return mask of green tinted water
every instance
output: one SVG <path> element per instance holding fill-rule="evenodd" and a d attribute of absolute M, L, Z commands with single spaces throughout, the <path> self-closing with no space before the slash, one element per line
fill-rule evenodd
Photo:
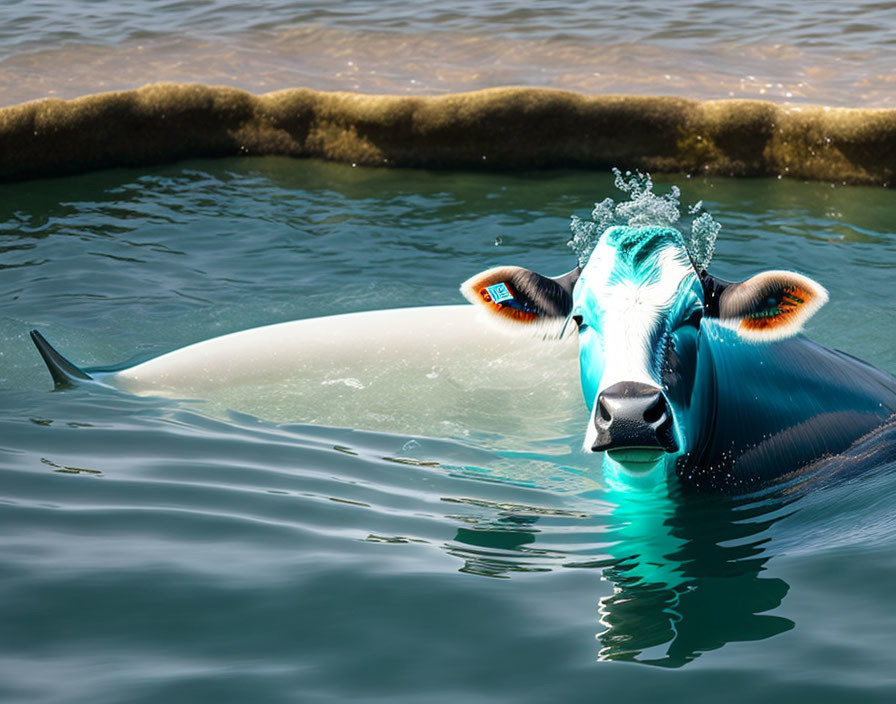
<path fill-rule="evenodd" d="M 637 498 L 613 491 L 579 448 L 585 417 L 568 419 L 557 434 L 507 450 L 487 435 L 425 437 L 293 423 L 289 418 L 210 413 L 196 404 L 131 397 L 94 388 L 49 394 L 50 380 L 26 333 L 35 326 L 84 366 L 139 360 L 225 332 L 296 318 L 405 305 L 461 303 L 456 284 L 478 269 L 512 262 L 554 275 L 570 268 L 568 217 L 612 193 L 612 175 L 576 172 L 483 175 L 368 170 L 277 159 L 187 163 L 140 173 L 122 171 L 0 188 L 0 614 L 0 699 L 25 702 L 286 701 L 520 702 L 618 700 L 756 701 L 891 701 L 896 689 L 892 659 L 896 630 L 890 595 L 896 560 L 892 466 L 793 500 L 738 501 Z M 711 270 L 723 278 L 742 278 L 762 268 L 796 268 L 828 286 L 832 300 L 810 324 L 810 336 L 896 372 L 893 192 L 781 181 L 702 180 L 666 177 L 657 189 L 678 182 L 684 203 L 701 200 L 723 225 Z"/>

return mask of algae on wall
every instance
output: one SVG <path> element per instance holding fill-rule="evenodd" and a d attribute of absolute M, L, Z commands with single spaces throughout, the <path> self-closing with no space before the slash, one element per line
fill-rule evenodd
<path fill-rule="evenodd" d="M 567 167 L 640 169 L 655 172 L 681 172 L 741 176 L 781 176 L 862 184 L 891 185 L 896 164 L 896 110 L 791 107 L 746 100 L 699 101 L 672 97 L 628 96 L 585 96 L 571 92 L 528 88 L 501 88 L 432 97 L 383 96 L 290 89 L 258 96 L 233 88 L 186 84 L 155 84 L 134 90 L 92 95 L 72 100 L 46 99 L 0 109 L 0 182 L 55 176 L 111 167 L 152 165 L 184 158 L 244 155 L 280 155 L 321 158 L 362 165 L 439 168 L 496 169 Z"/>

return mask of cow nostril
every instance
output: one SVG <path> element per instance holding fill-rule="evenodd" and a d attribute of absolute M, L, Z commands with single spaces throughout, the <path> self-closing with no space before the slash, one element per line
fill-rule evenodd
<path fill-rule="evenodd" d="M 663 450 L 670 453 L 676 451 L 677 445 L 673 436 L 673 420 L 668 400 L 659 387 L 638 382 L 618 382 L 605 389 L 599 394 L 593 422 L 596 434 L 590 448 L 596 452 L 622 448 Z"/>
<path fill-rule="evenodd" d="M 643 419 L 648 423 L 654 423 L 662 419 L 666 413 L 667 408 L 665 400 L 662 394 L 658 394 L 655 400 L 643 413 Z"/>

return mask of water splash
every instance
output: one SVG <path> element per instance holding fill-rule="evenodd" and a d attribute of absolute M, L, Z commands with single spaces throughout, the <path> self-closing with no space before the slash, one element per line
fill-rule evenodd
<path fill-rule="evenodd" d="M 680 191 L 677 186 L 672 186 L 670 192 L 664 195 L 653 193 L 653 183 L 649 174 L 627 172 L 623 175 L 620 170 L 613 168 L 616 188 L 629 195 L 627 200 L 616 203 L 611 197 L 595 204 L 590 221 L 586 221 L 573 214 L 570 227 L 574 237 L 567 243 L 575 252 L 580 266 L 584 266 L 601 236 L 609 228 L 617 225 L 675 227 L 681 218 Z M 702 201 L 688 208 L 688 214 L 694 216 L 688 233 L 684 233 L 686 248 L 697 270 L 707 268 L 713 254 L 720 226 L 708 212 L 703 212 Z"/>
<path fill-rule="evenodd" d="M 691 224 L 691 232 L 686 241 L 686 247 L 697 270 L 703 270 L 707 268 L 713 256 L 717 237 L 722 226 L 714 220 L 710 213 L 704 212 L 696 216 Z M 702 205 L 702 200 L 690 211 L 692 215 L 696 215 Z"/>

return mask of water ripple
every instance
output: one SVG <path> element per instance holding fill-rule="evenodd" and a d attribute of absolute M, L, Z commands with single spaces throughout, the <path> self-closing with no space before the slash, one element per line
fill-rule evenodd
<path fill-rule="evenodd" d="M 576 396 L 546 410 L 531 432 L 505 411 L 514 396 L 490 391 L 475 422 L 435 425 L 440 432 L 404 433 L 429 410 L 405 394 L 391 422 L 364 414 L 350 395 L 334 413 L 344 427 L 296 422 L 295 408 L 264 397 L 256 409 L 128 396 L 95 387 L 56 393 L 26 333 L 42 327 L 74 361 L 87 365 L 138 359 L 232 330 L 295 318 L 384 307 L 458 302 L 457 283 L 474 271 L 511 260 L 552 274 L 570 269 L 567 220 L 612 190 L 609 174 L 578 172 L 473 175 L 373 171 L 279 158 L 189 164 L 3 187 L 0 211 L 4 306 L 0 319 L 0 600 L 5 637 L 0 645 L 0 698 L 10 701 L 157 701 L 546 701 L 601 696 L 629 701 L 693 698 L 695 688 L 736 701 L 797 699 L 812 684 L 818 697 L 888 701 L 894 628 L 888 590 L 896 560 L 892 462 L 852 480 L 813 475 L 769 494 L 738 499 L 627 495 L 609 488 L 593 459 L 577 452 L 585 412 Z M 896 357 L 887 335 L 896 314 L 887 262 L 896 258 L 890 191 L 795 183 L 694 178 L 681 184 L 683 201 L 702 200 L 724 226 L 713 265 L 722 277 L 739 280 L 762 268 L 795 266 L 826 283 L 833 299 L 813 323 L 812 336 L 894 370 Z M 656 672 L 670 666 L 689 670 L 672 679 Z"/>

